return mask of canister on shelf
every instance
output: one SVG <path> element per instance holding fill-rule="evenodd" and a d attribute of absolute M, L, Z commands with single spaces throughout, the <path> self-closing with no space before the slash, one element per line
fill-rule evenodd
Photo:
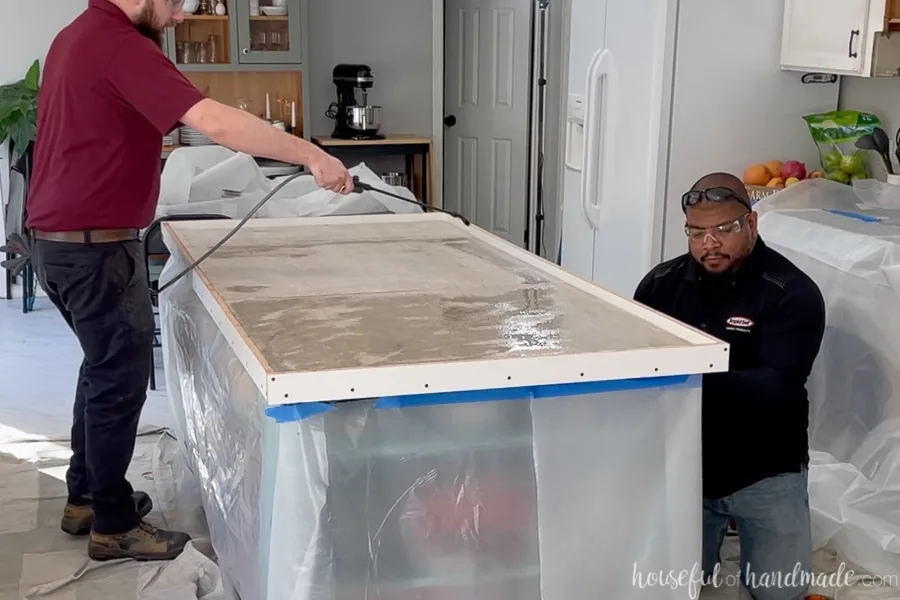
<path fill-rule="evenodd" d="M 397 172 L 389 172 L 383 174 L 381 178 L 387 184 L 391 186 L 400 187 L 404 187 L 409 188 L 407 178 L 405 174 Z"/>

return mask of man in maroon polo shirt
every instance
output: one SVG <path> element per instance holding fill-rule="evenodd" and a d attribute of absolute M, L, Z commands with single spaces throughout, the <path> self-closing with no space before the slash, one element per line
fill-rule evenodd
<path fill-rule="evenodd" d="M 84 352 L 76 393 L 71 443 L 73 454 L 67 474 L 68 498 L 62 521 L 63 530 L 74 535 L 90 535 L 87 552 L 95 560 L 119 559 L 160 560 L 175 558 L 190 539 L 186 534 L 160 530 L 141 520 L 150 508 L 147 496 L 135 494 L 125 475 L 133 454 L 139 417 L 146 397 L 150 370 L 154 322 L 138 235 L 154 219 L 159 189 L 161 136 L 183 122 L 216 142 L 240 152 L 307 166 L 321 188 L 349 194 L 354 182 L 342 164 L 310 143 L 280 131 L 252 115 L 205 98 L 162 53 L 158 45 L 165 28 L 183 19 L 182 0 L 90 0 L 88 9 L 57 35 L 47 55 L 39 100 L 33 174 L 27 201 L 27 224 L 32 240 L 32 260 L 41 285 L 76 335 Z"/>

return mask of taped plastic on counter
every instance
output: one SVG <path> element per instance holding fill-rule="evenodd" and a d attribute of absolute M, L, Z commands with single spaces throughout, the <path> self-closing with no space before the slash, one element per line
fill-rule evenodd
<path fill-rule="evenodd" d="M 900 210 L 867 207 L 850 186 L 816 179 L 796 185 L 758 203 L 760 236 L 815 280 L 825 297 L 827 323 L 823 345 L 809 381 L 811 463 L 809 485 L 815 548 L 829 544 L 845 559 L 881 576 L 900 576 L 900 413 Z"/>
<path fill-rule="evenodd" d="M 598 593 L 624 600 L 684 600 L 692 597 L 689 585 L 674 591 L 665 586 L 634 584 L 654 573 L 693 569 L 700 556 L 700 377 L 674 384 L 565 397 L 376 409 L 376 400 L 331 403 L 331 410 L 282 424 L 264 415 L 266 404 L 193 289 L 188 276 L 161 295 L 161 312 L 166 379 L 187 463 L 198 479 L 212 542 L 226 576 L 244 600 L 504 599 L 587 598 Z M 187 265 L 175 247 L 162 281 Z"/>
<path fill-rule="evenodd" d="M 180 147 L 171 153 L 161 174 L 160 197 L 157 216 L 188 214 L 216 214 L 240 219 L 286 177 L 267 178 L 257 163 L 251 156 L 218 146 Z M 311 175 L 302 175 L 284 185 L 256 214 L 256 218 L 312 217 L 391 213 L 410 213 L 422 210 L 418 206 L 375 192 L 365 192 L 347 195 L 336 194 L 319 188 Z M 390 186 L 364 164 L 359 163 L 348 171 L 365 183 L 412 200 L 417 199 L 410 190 L 401 186 Z"/>

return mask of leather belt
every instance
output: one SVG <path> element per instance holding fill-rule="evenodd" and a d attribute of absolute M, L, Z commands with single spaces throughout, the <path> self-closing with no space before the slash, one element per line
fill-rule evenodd
<path fill-rule="evenodd" d="M 140 240 L 140 229 L 108 229 L 106 230 L 92 230 L 57 232 L 48 232 L 37 230 L 32 230 L 33 237 L 38 240 L 58 242 L 90 244 L 95 243 L 109 243 Z"/>

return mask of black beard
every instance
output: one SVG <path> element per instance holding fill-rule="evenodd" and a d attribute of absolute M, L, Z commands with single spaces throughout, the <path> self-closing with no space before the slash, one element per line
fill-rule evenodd
<path fill-rule="evenodd" d="M 161 48 L 163 47 L 164 31 L 155 29 L 144 25 L 137 25 L 137 29 L 141 35 L 149 39 Z"/>
<path fill-rule="evenodd" d="M 148 3 L 145 8 L 137 18 L 135 22 L 135 26 L 141 35 L 149 39 L 162 48 L 163 44 L 164 28 L 155 27 L 155 14 L 153 11 L 152 5 Z"/>

